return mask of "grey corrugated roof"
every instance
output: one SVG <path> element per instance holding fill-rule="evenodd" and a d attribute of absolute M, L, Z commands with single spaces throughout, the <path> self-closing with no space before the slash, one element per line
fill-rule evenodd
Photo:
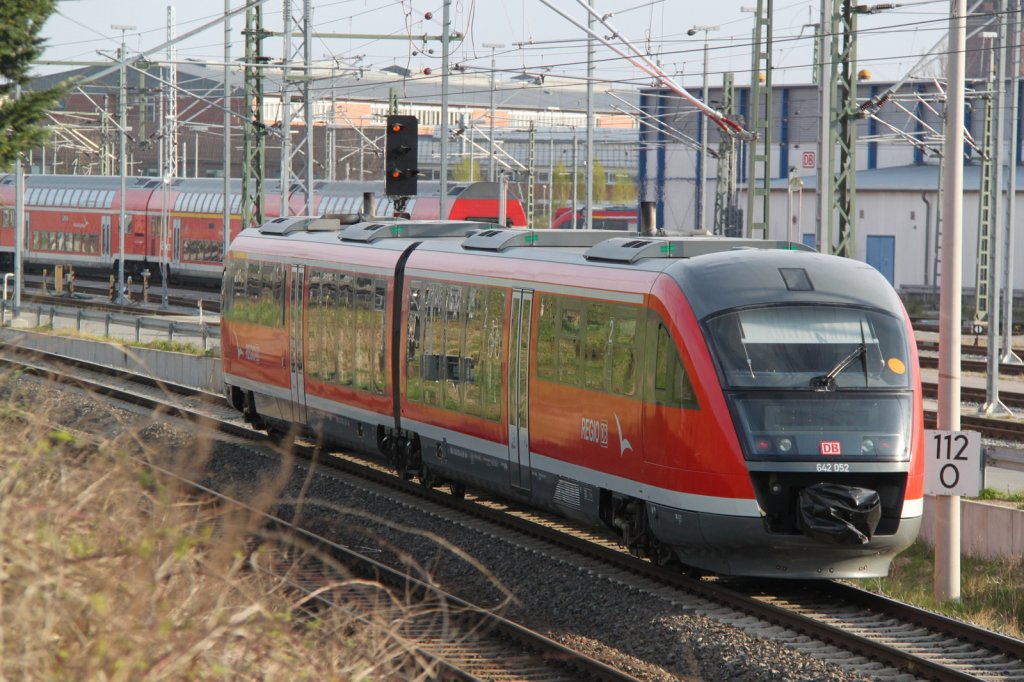
<path fill-rule="evenodd" d="M 855 181 L 857 190 L 872 191 L 905 191 L 909 192 L 932 191 L 938 189 L 940 166 L 932 164 L 898 166 L 857 171 Z M 980 168 L 977 164 L 964 164 L 963 185 L 966 191 L 977 191 L 980 180 Z M 796 175 L 804 182 L 803 190 L 816 190 L 816 175 L 812 172 L 804 171 Z M 772 190 L 785 190 L 788 183 L 787 178 L 776 178 L 771 181 Z M 1024 191 L 1024 167 L 1017 167 L 1016 186 Z"/>
<path fill-rule="evenodd" d="M 441 104 L 440 70 L 428 77 L 418 73 L 409 79 L 387 72 L 347 68 L 339 69 L 314 68 L 314 87 L 318 97 L 329 97 L 332 93 L 340 99 L 387 102 L 393 89 L 401 102 L 407 104 Z M 496 83 L 495 102 L 502 109 L 509 109 L 586 111 L 586 88 L 583 80 L 560 78 L 545 73 L 541 84 L 513 79 L 523 74 L 510 72 L 500 74 Z M 490 77 L 482 73 L 456 73 L 449 75 L 449 103 L 453 106 L 489 107 L 490 102 Z M 178 81 L 180 86 L 198 95 L 221 92 L 224 69 L 196 62 L 178 64 Z M 86 77 L 108 67 L 87 67 L 35 78 L 30 88 L 44 89 L 74 76 Z M 594 87 L 595 109 L 608 113 L 622 104 L 609 93 L 607 86 Z M 90 92 L 111 92 L 116 90 L 119 76 L 116 70 L 99 81 L 82 86 Z M 264 81 L 264 91 L 267 97 L 276 97 L 280 91 L 280 70 L 266 69 Z M 635 105 L 639 102 L 638 89 L 615 90 L 615 95 Z M 233 90 L 240 90 L 243 86 L 241 69 L 234 67 L 230 75 Z M 129 88 L 138 88 L 140 73 L 130 68 L 127 79 Z M 143 88 L 160 88 L 156 79 L 146 78 Z M 152 74 L 159 74 L 159 67 L 155 64 L 150 67 Z"/>

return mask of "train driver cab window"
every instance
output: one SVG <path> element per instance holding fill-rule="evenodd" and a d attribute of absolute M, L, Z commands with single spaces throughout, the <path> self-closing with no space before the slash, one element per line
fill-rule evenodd
<path fill-rule="evenodd" d="M 908 353 L 902 319 L 874 311 L 838 306 L 773 306 L 726 313 L 710 320 L 707 324 L 727 387 L 735 388 L 810 389 L 825 391 L 836 389 L 902 388 L 909 387 Z"/>
<path fill-rule="evenodd" d="M 698 406 L 692 384 L 682 363 L 674 341 L 663 323 L 659 322 L 657 328 L 654 384 L 655 402 L 660 405 L 697 410 Z"/>

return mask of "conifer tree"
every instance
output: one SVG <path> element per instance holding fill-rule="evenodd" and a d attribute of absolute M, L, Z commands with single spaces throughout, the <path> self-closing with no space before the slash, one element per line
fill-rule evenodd
<path fill-rule="evenodd" d="M 39 91 L 24 90 L 30 79 L 31 65 L 42 53 L 43 41 L 40 35 L 45 21 L 55 9 L 57 0 L 1 0 L 0 5 L 0 170 L 10 169 L 20 152 L 42 145 L 47 137 L 45 130 L 40 124 L 46 112 L 62 94 L 63 88 L 59 86 Z M 23 87 L 20 98 L 14 99 L 17 84 Z"/>

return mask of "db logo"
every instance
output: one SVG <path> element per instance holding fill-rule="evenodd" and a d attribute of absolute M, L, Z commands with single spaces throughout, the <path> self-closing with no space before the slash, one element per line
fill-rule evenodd
<path fill-rule="evenodd" d="M 824 456 L 837 456 L 841 455 L 841 443 L 838 441 L 820 441 L 820 454 Z"/>

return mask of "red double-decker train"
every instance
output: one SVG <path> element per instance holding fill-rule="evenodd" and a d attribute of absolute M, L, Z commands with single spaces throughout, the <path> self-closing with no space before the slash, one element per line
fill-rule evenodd
<path fill-rule="evenodd" d="M 215 178 L 177 178 L 166 185 L 158 178 L 129 177 L 123 202 L 127 215 L 124 246 L 125 271 L 136 276 L 147 270 L 156 276 L 164 259 L 170 276 L 219 281 L 223 270 L 224 236 L 223 222 L 224 182 Z M 120 253 L 118 226 L 122 202 L 119 177 L 42 175 L 26 177 L 25 206 L 27 227 L 22 255 L 29 266 L 71 265 L 78 269 L 117 272 Z M 379 194 L 383 183 L 318 181 L 314 187 L 314 214 L 359 213 L 364 192 L 376 192 L 375 214 L 388 216 L 392 211 L 391 200 Z M 448 216 L 455 219 L 498 222 L 498 183 L 451 185 Z M 0 268 L 12 269 L 15 239 L 15 176 L 0 174 Z M 411 198 L 405 210 L 417 217 L 438 218 L 438 198 L 425 195 Z M 268 181 L 265 186 L 263 212 L 268 219 L 280 216 L 282 203 L 279 181 Z M 240 181 L 231 183 L 231 239 L 240 232 Z M 506 221 L 508 225 L 526 226 L 526 216 L 518 199 L 506 199 Z M 289 195 L 289 214 L 301 212 L 304 196 Z M 421 183 L 429 192 L 437 183 Z"/>
<path fill-rule="evenodd" d="M 894 290 L 874 269 L 852 260 L 822 255 L 795 244 L 709 237 L 623 238 L 619 232 L 496 229 L 481 223 L 375 221 L 343 226 L 336 220 L 290 217 L 244 231 L 231 245 L 223 283 L 222 354 L 226 397 L 251 422 L 279 434 L 297 425 L 341 446 L 382 456 L 402 475 L 461 494 L 471 486 L 612 530 L 635 554 L 724 574 L 805 578 L 885 576 L 892 558 L 917 536 L 922 513 L 923 417 L 919 371 L 909 320 Z"/>
<path fill-rule="evenodd" d="M 592 211 L 592 228 L 600 230 L 619 230 L 629 232 L 638 232 L 638 206 L 616 205 L 603 205 L 594 207 Z M 578 208 L 574 218 L 571 206 L 556 209 L 552 219 L 552 229 L 583 229 L 585 225 L 585 208 Z"/>

